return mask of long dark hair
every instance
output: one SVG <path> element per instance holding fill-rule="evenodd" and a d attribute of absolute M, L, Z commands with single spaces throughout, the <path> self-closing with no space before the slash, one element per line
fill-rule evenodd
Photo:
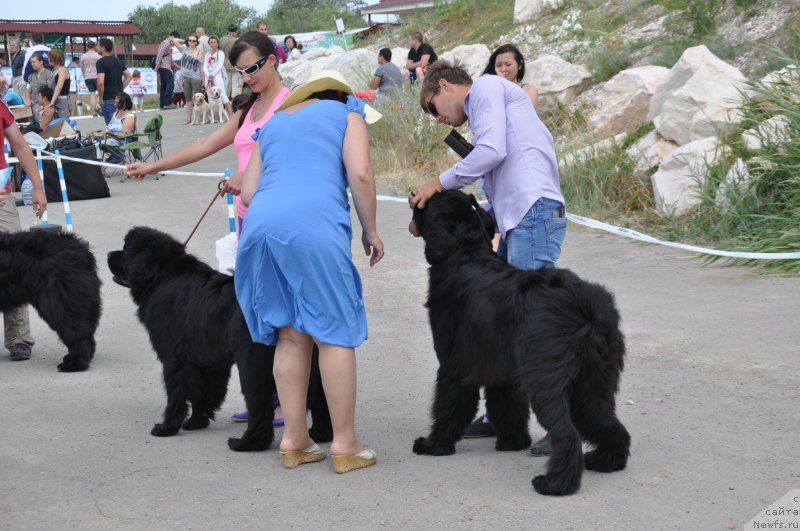
<path fill-rule="evenodd" d="M 499 47 L 493 52 L 483 73 L 486 74 L 497 75 L 495 65 L 498 56 L 507 53 L 512 53 L 514 56 L 519 68 L 516 78 L 516 81 L 520 81 L 524 78 L 525 72 L 525 66 L 524 57 L 516 46 L 512 44 L 507 44 Z"/>
<path fill-rule="evenodd" d="M 232 65 L 236 64 L 240 55 L 249 48 L 255 48 L 260 57 L 268 57 L 271 55 L 277 57 L 276 52 L 271 40 L 267 36 L 255 31 L 250 31 L 243 34 L 235 43 L 231 49 L 229 59 Z M 244 122 L 246 115 L 255 103 L 260 94 L 256 93 L 252 93 L 245 104 L 240 107 L 243 111 L 240 117 L 238 127 L 241 128 Z"/>

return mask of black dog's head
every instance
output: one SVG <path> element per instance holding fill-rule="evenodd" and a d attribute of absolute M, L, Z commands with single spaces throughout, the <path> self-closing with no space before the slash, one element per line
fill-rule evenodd
<path fill-rule="evenodd" d="M 443 261 L 460 250 L 485 249 L 491 250 L 491 242 L 494 235 L 494 222 L 487 212 L 480 206 L 474 196 L 465 194 L 459 191 L 451 190 L 436 194 L 431 197 L 424 208 L 415 208 L 413 212 L 412 231 L 422 236 L 425 241 L 425 255 L 428 262 L 432 265 Z"/>
<path fill-rule="evenodd" d="M 114 276 L 113 280 L 119 284 L 130 288 L 135 299 L 154 281 L 165 266 L 175 260 L 186 256 L 184 246 L 172 237 L 164 233 L 148 227 L 134 227 L 125 235 L 123 250 L 112 251 L 108 253 L 107 260 L 110 269 Z"/>

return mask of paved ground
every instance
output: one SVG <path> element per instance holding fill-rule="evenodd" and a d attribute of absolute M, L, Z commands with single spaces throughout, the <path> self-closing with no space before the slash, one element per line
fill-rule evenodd
<path fill-rule="evenodd" d="M 492 440 L 461 441 L 454 456 L 437 458 L 414 456 L 411 442 L 426 431 L 436 364 L 424 307 L 426 272 L 421 242 L 406 233 L 409 211 L 400 203 L 379 204 L 379 229 L 387 248 L 386 259 L 371 271 L 356 248 L 356 262 L 363 276 L 371 337 L 359 350 L 358 431 L 380 456 L 377 467 L 342 476 L 334 475 L 329 461 L 289 471 L 282 468 L 276 451 L 241 455 L 227 450 L 226 439 L 244 430 L 227 419 L 244 405 L 235 377 L 218 421 L 206 430 L 163 439 L 148 435 L 165 402 L 159 366 L 126 290 L 112 283 L 105 262 L 106 251 L 119 248 L 126 230 L 140 223 L 185 237 L 213 194 L 215 178 L 169 177 L 138 183 L 109 179 L 112 198 L 72 203 L 76 232 L 89 241 L 101 264 L 104 304 L 96 357 L 88 373 L 58 374 L 55 367 L 66 351 L 38 316 L 31 317 L 36 343 L 33 359 L 23 363 L 0 358 L 2 448 L 0 452 L 0 529 L 145 529 L 378 528 L 508 528 L 735 529 L 800 483 L 798 431 L 800 387 L 798 304 L 800 278 L 756 277 L 741 269 L 706 267 L 689 255 L 571 228 L 560 264 L 614 290 L 622 314 L 629 352 L 619 398 L 619 413 L 634 438 L 628 470 L 610 475 L 586 472 L 580 492 L 561 500 L 537 495 L 529 480 L 543 471 L 546 460 L 523 453 L 495 453 Z M 226 210 L 220 200 L 188 248 L 212 264 L 214 241 L 226 233 Z M 210 127 L 182 127 L 182 115 L 175 111 L 166 114 L 166 151 L 172 152 Z M 228 150 L 193 168 L 199 171 L 218 171 L 234 163 L 233 151 Z M 52 220 L 63 220 L 60 203 L 49 208 Z M 79 124 L 84 131 L 99 126 L 97 119 Z M 538 425 L 531 426 L 534 438 L 542 434 Z M 26 211 L 22 223 L 33 222 Z"/>

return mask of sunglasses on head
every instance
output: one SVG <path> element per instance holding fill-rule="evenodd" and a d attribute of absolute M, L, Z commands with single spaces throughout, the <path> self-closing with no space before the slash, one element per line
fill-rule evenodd
<path fill-rule="evenodd" d="M 233 67 L 242 75 L 252 75 L 259 71 L 264 65 L 267 62 L 268 56 L 264 56 L 257 61 L 253 64 L 245 68 Z"/>

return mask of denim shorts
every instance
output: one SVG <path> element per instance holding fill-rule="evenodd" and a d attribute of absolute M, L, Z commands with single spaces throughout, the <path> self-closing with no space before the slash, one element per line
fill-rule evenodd
<path fill-rule="evenodd" d="M 559 257 L 566 232 L 567 217 L 555 217 L 563 206 L 560 202 L 546 198 L 540 198 L 532 206 L 517 226 L 507 232 L 501 239 L 497 253 L 509 263 L 517 268 L 531 270 L 554 267 Z"/>

